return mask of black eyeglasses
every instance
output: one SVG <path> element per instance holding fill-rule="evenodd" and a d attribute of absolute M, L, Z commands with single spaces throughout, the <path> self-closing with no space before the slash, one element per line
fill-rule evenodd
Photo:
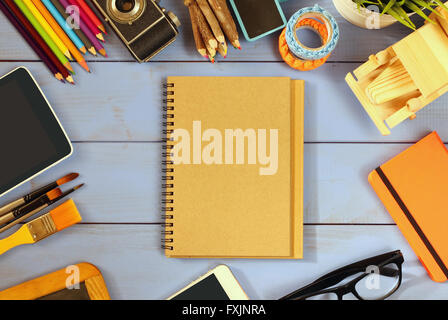
<path fill-rule="evenodd" d="M 404 261 L 401 251 L 397 250 L 356 262 L 327 274 L 310 284 L 283 297 L 279 300 L 342 300 L 344 295 L 351 293 L 357 298 L 361 300 L 381 300 L 387 298 L 397 290 L 401 283 L 402 277 L 402 264 Z"/>

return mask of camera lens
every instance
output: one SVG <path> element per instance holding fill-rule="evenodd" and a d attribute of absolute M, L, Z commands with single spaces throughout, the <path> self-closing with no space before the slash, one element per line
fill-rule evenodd
<path fill-rule="evenodd" d="M 135 6 L 135 0 L 116 0 L 115 5 L 117 9 L 123 13 L 127 13 L 133 10 Z"/>

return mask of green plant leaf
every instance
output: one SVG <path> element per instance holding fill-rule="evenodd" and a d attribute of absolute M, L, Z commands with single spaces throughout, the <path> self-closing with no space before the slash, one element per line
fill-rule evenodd
<path fill-rule="evenodd" d="M 394 17 L 395 19 L 404 25 L 414 30 L 416 30 L 415 26 L 409 24 L 409 22 L 404 19 L 403 18 L 396 9 L 397 8 L 393 7 L 389 9 L 387 13 Z"/>
<path fill-rule="evenodd" d="M 384 8 L 381 13 L 381 15 L 382 15 L 388 11 L 396 2 L 396 0 L 390 0 Z"/>
<path fill-rule="evenodd" d="M 405 6 L 416 13 L 427 21 L 431 22 L 431 23 L 435 24 L 436 22 L 432 20 L 417 6 L 413 3 L 409 1 L 405 3 Z"/>
<path fill-rule="evenodd" d="M 443 4 L 440 0 L 432 0 L 439 5 L 441 7 L 448 11 L 448 7 Z"/>
<path fill-rule="evenodd" d="M 395 6 L 393 7 L 395 9 L 403 19 L 407 21 L 410 25 L 414 27 L 414 29 L 416 28 L 414 24 L 410 19 L 407 12 L 401 7 Z"/>
<path fill-rule="evenodd" d="M 426 8 L 427 9 L 431 11 L 440 17 L 443 18 L 443 16 L 436 10 L 431 7 L 430 4 L 425 1 L 421 0 L 412 0 L 417 6 Z"/>

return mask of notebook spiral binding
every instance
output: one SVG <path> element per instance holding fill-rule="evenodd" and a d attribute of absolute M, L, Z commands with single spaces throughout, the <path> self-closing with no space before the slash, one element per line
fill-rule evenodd
<path fill-rule="evenodd" d="M 162 219 L 164 220 L 162 234 L 162 249 L 169 250 L 173 250 L 173 226 L 174 200 L 173 198 L 174 194 L 172 190 L 174 178 L 174 171 L 173 162 L 171 159 L 172 155 L 170 151 L 173 149 L 174 145 L 169 143 L 173 141 L 170 136 L 173 131 L 174 121 L 174 98 L 170 97 L 174 95 L 174 83 L 168 83 L 163 85 L 164 90 L 163 109 L 162 136 L 163 136 L 162 145 L 162 214 Z"/>

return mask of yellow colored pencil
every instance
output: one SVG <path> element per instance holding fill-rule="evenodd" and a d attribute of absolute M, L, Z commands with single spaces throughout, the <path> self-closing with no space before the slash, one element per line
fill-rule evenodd
<path fill-rule="evenodd" d="M 32 0 L 33 3 L 55 32 L 66 46 L 71 54 L 76 60 L 86 71 L 90 72 L 89 68 L 84 58 L 70 39 L 60 26 L 58 22 L 55 20 L 51 14 L 40 0 Z"/>
<path fill-rule="evenodd" d="M 70 52 L 56 33 L 51 27 L 36 7 L 33 3 L 32 0 L 23 0 L 23 1 L 28 8 L 32 14 L 47 33 L 56 45 L 61 51 L 65 56 L 71 60 L 73 59 L 70 53 Z"/>

